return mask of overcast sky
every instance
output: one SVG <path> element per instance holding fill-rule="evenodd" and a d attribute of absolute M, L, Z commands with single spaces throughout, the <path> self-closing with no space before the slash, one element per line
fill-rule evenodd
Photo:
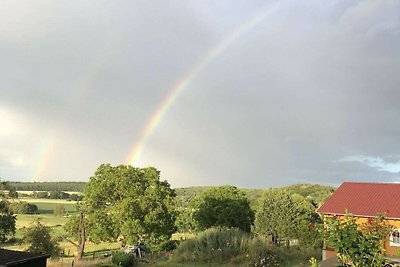
<path fill-rule="evenodd" d="M 124 164 L 151 119 L 176 85 L 213 52 L 213 56 L 198 70 L 165 112 L 143 146 L 139 167 L 155 166 L 174 187 L 229 184 L 244 187 L 267 187 L 298 183 L 338 184 L 344 181 L 372 181 L 391 182 L 400 181 L 400 0 L 341 1 L 220 1 L 203 0 L 195 1 L 70 1 L 26 1 L 4 0 L 0 2 L 0 176 L 2 180 L 33 181 L 86 181 L 101 163 Z"/>

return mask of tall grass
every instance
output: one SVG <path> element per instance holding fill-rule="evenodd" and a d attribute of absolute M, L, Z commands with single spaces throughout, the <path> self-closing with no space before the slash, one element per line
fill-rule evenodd
<path fill-rule="evenodd" d="M 292 266 L 303 262 L 307 263 L 311 256 L 317 257 L 321 253 L 317 250 L 305 250 L 298 248 L 281 248 L 273 246 L 266 239 L 247 233 L 235 228 L 230 229 L 222 228 L 212 228 L 200 233 L 197 237 L 182 242 L 174 252 L 172 260 L 177 262 L 184 263 L 192 262 L 223 263 L 231 262 L 233 265 L 262 266 Z"/>

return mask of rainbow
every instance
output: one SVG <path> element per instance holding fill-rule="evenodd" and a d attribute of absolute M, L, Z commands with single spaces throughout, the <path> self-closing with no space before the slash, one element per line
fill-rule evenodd
<path fill-rule="evenodd" d="M 151 117 L 142 131 L 139 139 L 130 151 L 126 161 L 129 165 L 138 166 L 145 146 L 149 138 L 160 123 L 162 119 L 179 96 L 207 66 L 233 43 L 249 31 L 261 23 L 269 15 L 277 10 L 279 1 L 277 1 L 265 7 L 254 16 L 239 27 L 215 46 L 211 49 L 208 52 L 203 58 L 196 63 L 192 69 L 188 71 L 184 77 L 174 86 L 169 91 L 169 92 Z"/>

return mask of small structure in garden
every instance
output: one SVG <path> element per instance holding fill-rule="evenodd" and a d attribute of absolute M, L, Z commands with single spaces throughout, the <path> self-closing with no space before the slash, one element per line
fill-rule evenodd
<path fill-rule="evenodd" d="M 357 220 L 357 224 L 367 222 L 369 218 L 373 218 L 381 214 L 385 214 L 385 219 L 392 228 L 391 232 L 384 241 L 385 256 L 396 258 L 400 257 L 398 252 L 400 248 L 400 184 L 396 183 L 357 183 L 345 182 L 335 191 L 317 211 L 321 216 L 344 216 L 348 213 L 352 214 Z M 328 247 L 324 243 L 323 252 L 323 260 L 336 257 L 336 253 L 333 249 Z"/>
<path fill-rule="evenodd" d="M 0 249 L 0 267 L 46 267 L 47 262 L 47 258 L 51 257 L 48 255 L 38 254 L 34 253 L 17 251 L 2 249 Z"/>

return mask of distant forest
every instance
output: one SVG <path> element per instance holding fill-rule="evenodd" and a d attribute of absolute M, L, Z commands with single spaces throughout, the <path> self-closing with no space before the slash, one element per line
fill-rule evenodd
<path fill-rule="evenodd" d="M 8 182 L 11 187 L 18 191 L 62 191 L 83 192 L 86 182 L 12 182 Z M 327 198 L 335 189 L 334 187 L 315 184 L 294 184 L 283 188 L 294 194 L 298 194 L 311 201 L 317 206 Z M 178 206 L 185 207 L 189 204 L 191 200 L 206 190 L 212 188 L 212 186 L 197 186 L 199 187 L 175 188 L 177 194 L 176 201 Z M 266 189 L 240 189 L 245 193 L 249 200 L 252 207 L 256 205 L 258 200 Z"/>
<path fill-rule="evenodd" d="M 83 192 L 86 182 L 17 182 L 9 181 L 8 183 L 10 187 L 18 191 L 64 191 L 79 192 Z"/>

